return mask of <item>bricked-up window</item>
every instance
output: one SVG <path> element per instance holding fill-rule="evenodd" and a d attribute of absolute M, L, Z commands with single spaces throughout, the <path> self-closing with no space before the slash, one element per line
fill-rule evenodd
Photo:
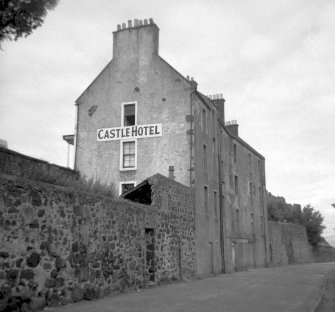
<path fill-rule="evenodd" d="M 235 175 L 234 178 L 234 190 L 235 194 L 238 194 L 238 176 Z"/>
<path fill-rule="evenodd" d="M 215 190 L 213 193 L 214 207 L 215 218 L 216 217 L 218 217 L 218 213 L 217 209 L 218 211 L 217 198 L 217 193 Z"/>
<path fill-rule="evenodd" d="M 233 156 L 234 162 L 237 162 L 237 145 L 235 144 L 233 144 Z"/>
<path fill-rule="evenodd" d="M 204 204 L 205 214 L 208 214 L 208 187 L 206 186 L 204 186 Z"/>
<path fill-rule="evenodd" d="M 204 108 L 203 107 L 202 114 L 202 123 L 203 131 L 206 132 L 207 132 L 207 110 Z"/>
<path fill-rule="evenodd" d="M 206 144 L 203 144 L 203 163 L 204 171 L 207 171 L 207 148 Z"/>
<path fill-rule="evenodd" d="M 136 124 L 136 104 L 134 103 L 124 103 L 123 106 L 123 126 L 131 126 Z"/>
<path fill-rule="evenodd" d="M 134 141 L 125 141 L 127 142 L 122 142 L 122 169 L 131 169 L 136 167 L 136 142 Z"/>

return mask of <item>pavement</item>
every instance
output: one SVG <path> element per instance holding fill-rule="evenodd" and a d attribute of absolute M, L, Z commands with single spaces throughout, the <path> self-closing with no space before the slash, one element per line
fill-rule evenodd
<path fill-rule="evenodd" d="M 326 286 L 324 294 L 319 306 L 318 307 L 316 311 L 317 312 L 334 312 L 335 310 L 335 271 L 331 271 L 327 276 L 326 281 Z"/>
<path fill-rule="evenodd" d="M 83 301 L 58 308 L 48 309 L 56 312 L 84 312 L 88 311 L 111 312 L 202 312 L 291 312 L 314 312 L 320 304 L 326 289 L 326 278 L 335 272 L 335 262 L 330 263 L 319 263 L 300 265 L 293 265 L 271 268 L 265 268 L 230 274 L 222 274 L 206 278 L 141 290 L 140 292 L 133 291 L 107 297 L 94 301 Z"/>

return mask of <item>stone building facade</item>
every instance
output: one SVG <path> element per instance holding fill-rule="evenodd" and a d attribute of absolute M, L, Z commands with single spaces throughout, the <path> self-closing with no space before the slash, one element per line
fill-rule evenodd
<path fill-rule="evenodd" d="M 114 183 L 120 194 L 133 188 L 147 178 L 158 172 L 194 189 L 195 193 L 196 250 L 197 273 L 203 274 L 234 271 L 265 265 L 268 259 L 267 236 L 267 219 L 265 197 L 265 174 L 264 157 L 242 140 L 238 134 L 238 126 L 236 122 L 226 122 L 224 116 L 224 100 L 222 95 L 206 96 L 199 92 L 195 81 L 182 75 L 159 56 L 159 27 L 151 20 L 137 21 L 121 24 L 113 34 L 113 58 L 76 101 L 77 113 L 77 121 L 75 137 L 75 170 L 88 177 L 93 177 L 104 183 Z"/>

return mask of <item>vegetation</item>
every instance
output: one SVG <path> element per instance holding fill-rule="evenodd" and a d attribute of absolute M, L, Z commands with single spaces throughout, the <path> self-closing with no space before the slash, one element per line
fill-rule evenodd
<path fill-rule="evenodd" d="M 58 2 L 58 0 L 0 0 L 0 43 L 5 40 L 16 40 L 21 37 L 30 35 L 32 31 L 42 25 L 47 14 L 48 10 L 54 9 Z"/>
<path fill-rule="evenodd" d="M 25 178 L 38 181 L 61 186 L 71 188 L 80 191 L 101 195 L 112 197 L 116 197 L 117 192 L 114 184 L 102 183 L 100 180 L 92 178 L 88 179 L 85 177 L 81 177 L 79 176 L 77 180 L 69 175 L 58 175 L 51 171 L 49 167 L 40 166 L 36 168 L 31 172 L 25 175 Z"/>
<path fill-rule="evenodd" d="M 267 199 L 268 219 L 272 221 L 277 221 L 294 223 L 306 227 L 307 234 L 308 240 L 311 245 L 315 247 L 324 240 L 321 235 L 324 228 L 323 221 L 324 219 L 320 212 L 315 210 L 310 204 L 306 205 L 301 211 L 301 206 L 296 204 L 292 205 L 286 203 L 285 198 L 281 197 L 274 197 L 271 193 L 267 193 Z"/>

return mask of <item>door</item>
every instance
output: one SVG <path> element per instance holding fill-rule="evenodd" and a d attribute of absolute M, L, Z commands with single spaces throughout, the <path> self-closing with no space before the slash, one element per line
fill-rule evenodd
<path fill-rule="evenodd" d="M 146 227 L 145 231 L 145 235 L 146 255 L 145 263 L 146 265 L 145 270 L 149 278 L 149 281 L 155 281 L 155 248 L 154 233 L 154 229 L 147 229 Z"/>

